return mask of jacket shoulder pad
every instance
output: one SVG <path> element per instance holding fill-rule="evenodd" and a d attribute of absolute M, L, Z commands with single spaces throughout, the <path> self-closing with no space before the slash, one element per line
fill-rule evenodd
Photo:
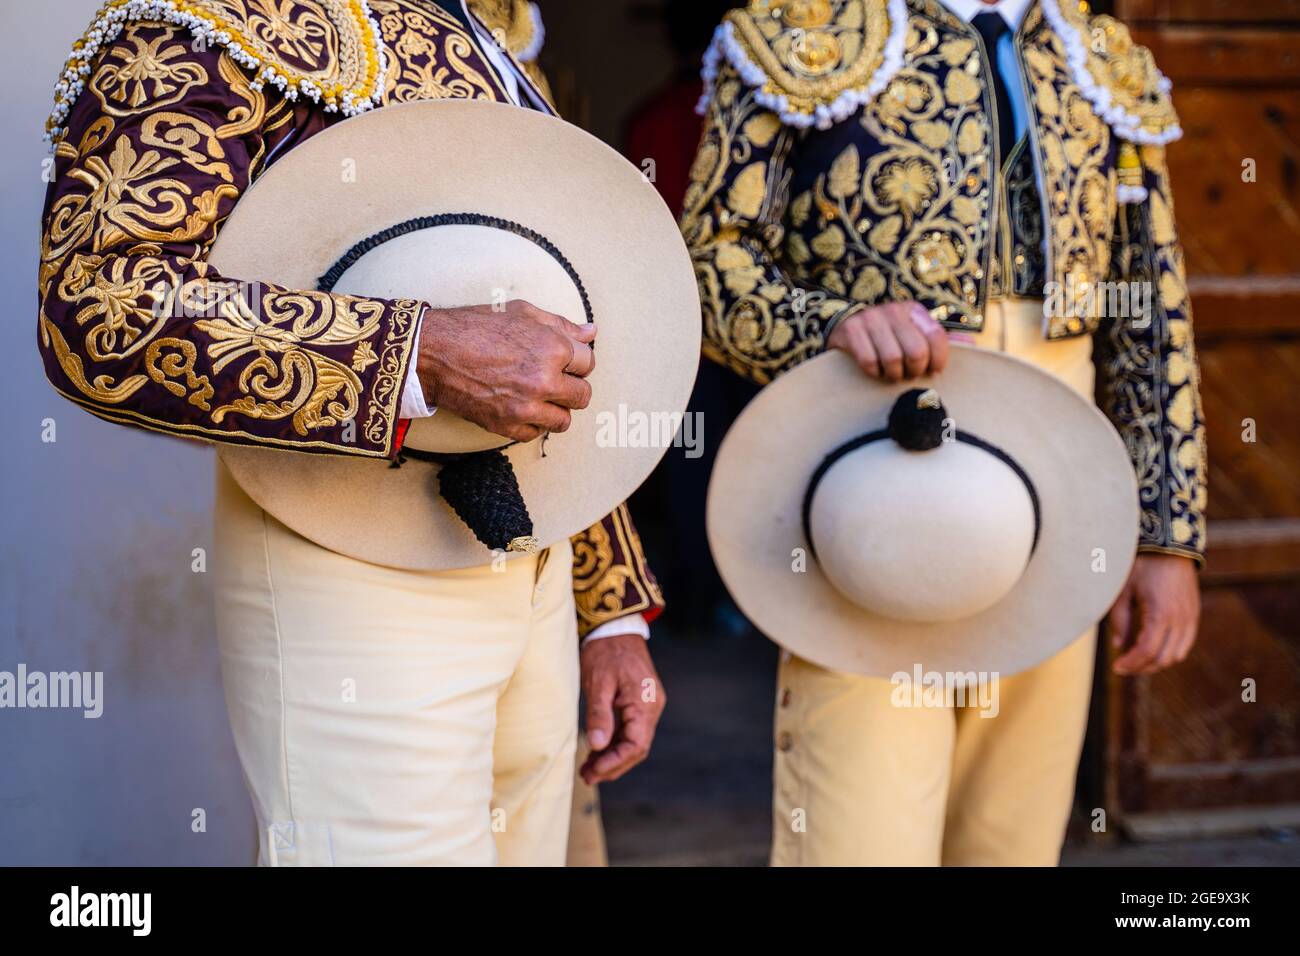
<path fill-rule="evenodd" d="M 722 64 L 730 64 L 744 83 L 756 90 L 755 100 L 777 114 L 788 125 L 800 128 L 816 127 L 825 129 L 844 119 L 881 92 L 902 66 L 908 19 L 907 0 L 751 0 L 746 8 L 731 11 L 718 29 L 704 62 L 705 107 Z"/>
<path fill-rule="evenodd" d="M 254 89 L 272 85 L 293 101 L 301 96 L 349 116 L 378 106 L 384 89 L 387 60 L 383 42 L 365 0 L 105 0 L 83 37 L 74 44 L 55 89 L 55 104 L 47 125 L 46 139 L 59 140 L 66 119 L 102 54 L 131 22 L 166 24 L 183 28 L 205 44 L 219 47 L 254 76 Z"/>
<path fill-rule="evenodd" d="M 1109 15 L 1095 15 L 1068 0 L 1042 0 L 1043 12 L 1051 27 L 1062 39 L 1073 78 L 1101 118 L 1108 123 L 1120 138 L 1145 146 L 1162 146 L 1179 139 L 1182 132 L 1170 93 L 1172 84 L 1159 70 L 1150 49 L 1134 41 L 1127 26 Z"/>

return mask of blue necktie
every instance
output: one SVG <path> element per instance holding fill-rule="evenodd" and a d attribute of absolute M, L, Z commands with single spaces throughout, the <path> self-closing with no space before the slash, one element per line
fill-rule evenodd
<path fill-rule="evenodd" d="M 999 130 L 1000 164 L 1005 163 L 1015 145 L 1014 117 L 1005 80 L 999 68 L 998 45 L 1010 29 L 1002 15 L 995 12 L 984 12 L 975 16 L 971 22 L 983 39 L 988 55 L 994 83 Z"/>

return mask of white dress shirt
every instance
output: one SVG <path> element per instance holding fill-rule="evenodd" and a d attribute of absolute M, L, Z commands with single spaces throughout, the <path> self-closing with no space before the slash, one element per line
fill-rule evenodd
<path fill-rule="evenodd" d="M 475 27 L 479 47 L 502 80 L 511 104 L 522 107 L 526 97 L 530 107 L 554 116 L 554 111 L 529 79 L 519 71 L 511 57 L 507 56 L 499 48 L 495 39 L 479 19 L 466 9 L 468 21 Z M 416 363 L 412 361 L 404 385 L 399 414 L 401 418 L 415 419 L 431 417 L 436 410 L 429 407 L 417 374 Z M 642 614 L 634 613 L 600 625 L 588 634 L 583 643 L 624 634 L 635 634 L 648 639 L 650 632 L 648 623 Z M 414 341 L 418 344 L 421 327 L 417 327 Z"/>
<path fill-rule="evenodd" d="M 954 13 L 968 23 L 978 14 L 984 12 L 995 12 L 1001 14 L 1013 32 L 1019 27 L 1033 0 L 999 0 L 993 3 L 988 3 L 983 0 L 941 0 Z"/>

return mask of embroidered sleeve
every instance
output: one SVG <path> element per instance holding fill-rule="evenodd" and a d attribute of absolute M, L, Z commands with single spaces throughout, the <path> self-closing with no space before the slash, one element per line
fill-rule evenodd
<path fill-rule="evenodd" d="M 1114 275 L 1119 280 L 1144 284 L 1150 291 L 1148 316 L 1106 319 L 1096 337 L 1100 403 L 1123 437 L 1133 459 L 1138 478 L 1141 510 L 1139 550 L 1184 554 L 1202 562 L 1205 548 L 1206 468 L 1205 427 L 1182 250 L 1177 239 L 1170 186 L 1162 147 L 1142 147 L 1145 200 L 1120 206 L 1115 240 Z"/>
<path fill-rule="evenodd" d="M 221 225 L 264 160 L 270 137 L 286 134 L 294 113 L 282 96 L 271 100 L 222 46 L 195 44 L 185 31 L 166 23 L 128 24 L 98 58 L 57 139 L 53 180 L 46 200 L 39 278 L 39 342 L 49 379 L 57 390 L 101 418 L 163 432 L 215 441 L 275 445 L 310 451 L 386 457 L 393 447 L 397 407 L 421 304 L 414 301 L 383 301 L 280 288 L 250 276 L 222 277 L 204 261 Z"/>
<path fill-rule="evenodd" d="M 622 505 L 612 514 L 593 527 L 572 539 L 574 557 L 573 582 L 580 636 L 584 637 L 598 626 L 629 614 L 642 613 L 651 621 L 663 610 L 664 601 L 655 577 L 647 565 L 642 545 L 626 505 Z"/>

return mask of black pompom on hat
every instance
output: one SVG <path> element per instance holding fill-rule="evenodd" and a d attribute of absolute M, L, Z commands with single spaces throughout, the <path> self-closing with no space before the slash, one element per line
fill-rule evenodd
<path fill-rule="evenodd" d="M 888 420 L 888 431 L 891 438 L 901 447 L 910 451 L 928 451 L 939 447 L 943 442 L 945 423 L 948 419 L 948 414 L 935 389 L 914 388 L 900 395 L 891 409 Z"/>

